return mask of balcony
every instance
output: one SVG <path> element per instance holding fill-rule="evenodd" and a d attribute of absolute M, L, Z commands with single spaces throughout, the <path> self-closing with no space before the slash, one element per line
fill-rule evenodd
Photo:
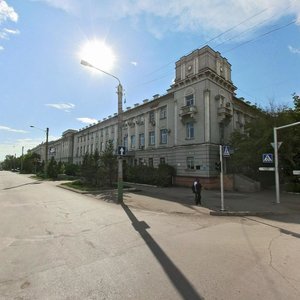
<path fill-rule="evenodd" d="M 182 121 L 185 118 L 194 118 L 194 117 L 197 112 L 197 107 L 193 105 L 191 106 L 184 106 L 180 108 L 179 116 Z"/>
<path fill-rule="evenodd" d="M 232 109 L 230 107 L 226 106 L 223 106 L 218 108 L 218 112 L 219 122 L 229 121 L 232 117 L 233 113 L 232 114 Z"/>

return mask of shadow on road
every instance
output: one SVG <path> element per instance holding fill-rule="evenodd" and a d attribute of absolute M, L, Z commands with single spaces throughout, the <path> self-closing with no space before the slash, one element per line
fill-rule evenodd
<path fill-rule="evenodd" d="M 29 182 L 31 183 L 27 183 L 11 187 L 5 188 L 2 190 L 8 190 L 18 188 L 23 186 L 36 184 L 40 184 L 42 182 Z"/>
<path fill-rule="evenodd" d="M 262 224 L 266 226 L 272 227 L 278 229 L 281 233 L 292 236 L 298 238 L 300 238 L 300 234 L 277 226 L 261 221 L 248 217 L 247 218 L 247 219 L 252 221 L 255 222 Z M 274 218 L 273 219 L 274 221 Z M 278 218 L 277 219 L 278 221 Z M 281 220 L 282 222 L 282 219 Z"/>
<path fill-rule="evenodd" d="M 170 259 L 152 237 L 147 231 L 148 228 L 151 228 L 143 221 L 139 221 L 132 212 L 126 204 L 122 203 L 121 205 L 128 217 L 131 221 L 134 228 L 140 235 L 143 239 L 147 245 L 162 267 L 168 277 L 182 297 L 183 299 L 190 300 L 200 300 L 204 298 L 199 295 L 195 289 L 188 280 Z"/>

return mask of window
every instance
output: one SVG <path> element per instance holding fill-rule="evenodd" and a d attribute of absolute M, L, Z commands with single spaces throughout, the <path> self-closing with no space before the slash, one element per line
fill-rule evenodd
<path fill-rule="evenodd" d="M 104 151 L 104 142 L 101 142 L 100 145 L 100 151 Z"/>
<path fill-rule="evenodd" d="M 188 94 L 185 98 L 186 104 L 186 106 L 193 106 L 194 104 L 194 96 L 195 95 L 191 94 L 189 96 Z"/>
<path fill-rule="evenodd" d="M 164 129 L 160 130 L 160 143 L 163 144 L 167 144 L 167 141 L 168 133 L 167 129 Z"/>
<path fill-rule="evenodd" d="M 155 145 L 155 131 L 150 131 L 149 134 L 149 145 L 153 145 L 151 146 Z"/>
<path fill-rule="evenodd" d="M 194 124 L 193 122 L 189 122 L 187 123 L 186 124 L 186 138 L 189 139 L 194 139 Z"/>
<path fill-rule="evenodd" d="M 154 123 L 155 121 L 155 115 L 154 111 L 150 111 L 149 114 L 149 121 L 150 123 Z"/>
<path fill-rule="evenodd" d="M 153 158 L 149 158 L 148 163 L 149 163 L 149 167 L 153 167 Z"/>
<path fill-rule="evenodd" d="M 144 133 L 140 133 L 142 134 L 139 134 L 139 149 L 140 149 L 144 148 L 145 144 L 145 138 Z"/>
<path fill-rule="evenodd" d="M 160 164 L 165 164 L 166 163 L 165 158 L 166 157 L 160 157 Z"/>
<path fill-rule="evenodd" d="M 167 106 L 165 106 L 161 108 L 160 111 L 160 119 L 164 119 L 167 118 Z"/>
<path fill-rule="evenodd" d="M 94 151 L 94 146 L 95 145 L 91 144 L 91 153 L 95 152 Z"/>
<path fill-rule="evenodd" d="M 139 158 L 139 165 L 143 165 L 143 158 Z"/>
<path fill-rule="evenodd" d="M 195 169 L 194 162 L 194 157 L 187 157 L 187 169 L 195 170 L 193 169 Z"/>
<path fill-rule="evenodd" d="M 135 147 L 136 142 L 135 137 L 135 135 L 131 135 L 131 148 L 134 149 Z"/>
<path fill-rule="evenodd" d="M 79 147 L 77 147 L 76 156 L 77 158 L 79 155 Z"/>

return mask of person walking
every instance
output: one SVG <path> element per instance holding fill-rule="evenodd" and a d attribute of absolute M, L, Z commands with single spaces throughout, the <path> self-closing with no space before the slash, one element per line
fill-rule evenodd
<path fill-rule="evenodd" d="M 197 205 L 201 205 L 201 194 L 202 186 L 199 180 L 199 178 L 196 178 L 193 183 L 192 188 L 193 193 L 195 194 L 195 204 Z"/>

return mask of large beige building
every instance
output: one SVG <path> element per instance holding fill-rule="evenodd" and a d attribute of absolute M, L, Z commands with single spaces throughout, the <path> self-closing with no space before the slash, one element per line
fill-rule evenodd
<path fill-rule="evenodd" d="M 123 159 L 129 164 L 133 165 L 144 164 L 156 167 L 161 163 L 166 163 L 175 167 L 177 171 L 177 183 L 184 183 L 197 176 L 202 177 L 208 184 L 219 174 L 215 169 L 215 162 L 219 160 L 219 144 L 228 144 L 231 133 L 235 130 L 243 131 L 245 123 L 253 118 L 253 108 L 235 96 L 236 88 L 231 79 L 231 64 L 216 51 L 206 46 L 180 58 L 176 63 L 175 71 L 176 73 L 175 80 L 165 95 L 154 95 L 152 99 L 147 99 L 131 108 L 127 107 L 123 114 L 122 139 L 127 152 Z M 107 141 L 112 140 L 117 149 L 117 114 L 116 114 L 77 131 L 67 130 L 59 140 L 49 143 L 49 157 L 54 156 L 57 161 L 70 162 L 81 164 L 85 153 L 93 153 L 96 149 L 103 151 Z M 32 150 L 38 152 L 41 145 Z"/>

